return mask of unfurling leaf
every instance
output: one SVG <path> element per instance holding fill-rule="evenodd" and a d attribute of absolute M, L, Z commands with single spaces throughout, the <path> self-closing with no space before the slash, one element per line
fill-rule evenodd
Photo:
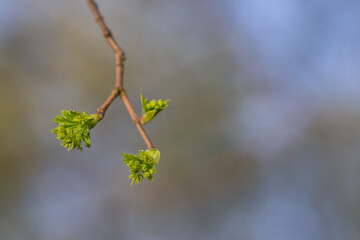
<path fill-rule="evenodd" d="M 68 149 L 69 152 L 76 148 L 82 152 L 82 142 L 86 142 L 85 143 L 86 148 L 91 146 L 90 135 L 90 129 L 94 127 L 98 122 L 102 118 L 98 114 L 94 114 L 89 116 L 87 112 L 80 113 L 74 110 L 63 110 L 61 115 L 56 116 L 53 120 L 53 122 L 58 124 L 58 127 L 51 129 L 52 133 L 57 134 L 57 139 L 61 141 L 61 145 Z"/>
<path fill-rule="evenodd" d="M 131 185 L 140 183 L 141 182 L 143 178 L 147 178 L 152 181 L 153 176 L 156 172 L 155 166 L 159 161 L 160 157 L 160 153 L 159 150 L 155 149 L 151 149 L 149 150 L 145 150 L 147 151 L 140 150 L 138 155 L 122 153 L 124 163 L 129 167 L 130 171 L 130 173 L 129 178 L 132 179 Z"/>
<path fill-rule="evenodd" d="M 154 99 L 150 101 L 147 99 L 141 94 L 142 112 L 143 114 L 141 118 L 141 124 L 145 124 L 152 120 L 156 115 L 167 107 L 170 100 L 165 100 L 164 102 L 161 98 L 157 101 Z"/>

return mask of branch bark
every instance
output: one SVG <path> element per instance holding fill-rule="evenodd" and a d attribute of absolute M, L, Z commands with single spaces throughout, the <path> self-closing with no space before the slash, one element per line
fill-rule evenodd
<path fill-rule="evenodd" d="M 105 23 L 103 16 L 100 13 L 97 5 L 94 0 L 86 0 L 94 17 L 95 20 L 98 24 L 102 32 L 104 37 L 114 52 L 115 58 L 116 79 L 115 83 L 115 87 L 105 102 L 97 109 L 97 113 L 103 118 L 105 114 L 106 110 L 117 96 L 120 96 L 134 124 L 137 128 L 148 148 L 148 149 L 155 148 L 151 141 L 149 137 L 145 131 L 141 123 L 139 118 L 135 112 L 129 100 L 125 90 L 123 81 L 124 77 L 124 69 L 125 53 L 116 41 L 112 35 L 110 30 Z"/>

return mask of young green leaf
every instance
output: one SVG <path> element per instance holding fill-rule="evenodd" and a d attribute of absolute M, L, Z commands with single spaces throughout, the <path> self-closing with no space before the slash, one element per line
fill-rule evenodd
<path fill-rule="evenodd" d="M 156 165 L 159 161 L 160 159 L 160 151 L 156 149 L 148 149 L 150 150 L 146 150 L 146 151 L 153 159 Z"/>
<path fill-rule="evenodd" d="M 57 139 L 61 141 L 61 145 L 68 149 L 69 152 L 76 148 L 82 152 L 82 142 L 85 142 L 85 147 L 90 147 L 91 143 L 90 138 L 90 129 L 94 127 L 101 118 L 98 114 L 94 114 L 89 116 L 87 112 L 80 113 L 74 110 L 63 110 L 61 115 L 57 115 L 53 120 L 54 123 L 58 124 L 58 127 L 51 129 L 51 133 L 57 134 Z"/>
<path fill-rule="evenodd" d="M 143 124 L 143 125 L 151 121 L 156 115 L 167 107 L 170 100 L 165 100 L 164 102 L 161 98 L 157 101 L 154 99 L 150 101 L 147 99 L 141 94 L 142 112 L 143 114 L 141 118 L 141 124 Z"/>
<path fill-rule="evenodd" d="M 141 182 L 143 178 L 147 178 L 152 181 L 153 176 L 156 172 L 155 166 L 159 161 L 160 157 L 160 153 L 159 150 L 155 149 L 151 149 L 146 151 L 140 150 L 138 154 L 138 155 L 122 153 L 124 163 L 129 167 L 130 171 L 130 173 L 129 178 L 132 179 L 131 185 L 140 183 Z"/>

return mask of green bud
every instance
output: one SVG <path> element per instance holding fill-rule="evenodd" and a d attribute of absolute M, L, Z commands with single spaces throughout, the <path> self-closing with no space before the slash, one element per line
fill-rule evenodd
<path fill-rule="evenodd" d="M 164 101 L 161 99 L 157 100 L 157 101 L 154 99 L 150 101 L 147 99 L 141 94 L 142 110 L 143 116 L 142 114 L 141 121 L 141 122 L 143 125 L 151 121 L 156 115 L 167 107 L 170 100 L 166 100 Z"/>
<path fill-rule="evenodd" d="M 160 152 L 156 149 L 150 149 L 145 151 L 141 150 L 139 151 L 138 155 L 122 153 L 124 163 L 128 166 L 130 171 L 130 175 L 129 178 L 133 180 L 132 181 L 131 186 L 135 181 L 135 184 L 141 182 L 143 178 L 148 178 L 146 179 L 152 180 L 153 176 L 156 172 L 155 166 L 159 161 L 160 156 Z"/>
<path fill-rule="evenodd" d="M 160 157 L 160 151 L 156 149 L 151 149 L 144 151 L 151 156 L 155 163 L 156 165 L 159 161 Z"/>
<path fill-rule="evenodd" d="M 61 112 L 63 116 L 59 115 L 53 119 L 54 123 L 55 123 L 59 126 L 51 130 L 52 133 L 57 134 L 57 139 L 61 141 L 61 145 L 67 148 L 69 152 L 76 148 L 81 151 L 83 150 L 81 145 L 84 141 L 86 147 L 91 147 L 90 134 L 90 129 L 94 127 L 100 119 L 100 116 L 96 114 L 89 116 L 87 112 L 80 113 L 74 110 L 64 110 Z"/>

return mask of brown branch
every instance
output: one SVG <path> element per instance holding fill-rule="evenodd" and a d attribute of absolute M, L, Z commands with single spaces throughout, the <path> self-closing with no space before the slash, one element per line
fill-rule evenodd
<path fill-rule="evenodd" d="M 119 89 L 115 88 L 110 94 L 109 96 L 103 104 L 97 109 L 97 113 L 101 118 L 101 120 L 104 116 L 107 109 L 110 105 L 115 99 L 119 94 L 120 93 Z"/>
<path fill-rule="evenodd" d="M 115 88 L 105 102 L 97 110 L 102 119 L 104 115 L 106 110 L 116 97 L 119 95 L 125 106 L 130 116 L 146 144 L 149 149 L 154 148 L 153 144 L 152 144 L 150 139 L 146 133 L 142 125 L 129 100 L 123 85 L 124 69 L 125 54 L 112 35 L 110 30 L 105 23 L 103 18 L 99 11 L 98 7 L 94 0 L 86 0 L 90 8 L 92 13 L 102 32 L 104 37 L 114 52 L 115 54 L 116 79 L 115 84 Z"/>

